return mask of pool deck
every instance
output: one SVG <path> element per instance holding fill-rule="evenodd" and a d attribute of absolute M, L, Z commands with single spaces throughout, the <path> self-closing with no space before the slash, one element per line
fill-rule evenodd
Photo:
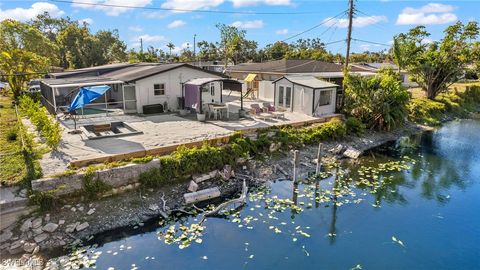
<path fill-rule="evenodd" d="M 100 117 L 84 117 L 77 120 L 77 127 L 89 124 L 102 124 L 121 121 L 144 133 L 136 135 L 89 140 L 84 134 L 70 134 L 74 127 L 73 120 L 58 119 L 63 128 L 62 140 L 58 150 L 45 154 L 40 162 L 44 176 L 47 176 L 64 172 L 70 164 L 75 167 L 82 167 L 90 164 L 114 161 L 135 157 L 139 157 L 147 155 L 163 155 L 172 152 L 180 145 L 185 145 L 189 147 L 200 145 L 205 141 L 225 140 L 236 131 L 250 132 L 260 128 L 264 128 L 287 125 L 298 126 L 324 122 L 334 117 L 341 117 L 341 115 L 335 114 L 322 117 L 313 117 L 298 113 L 286 112 L 284 118 L 263 120 L 256 118 L 245 118 L 233 120 L 209 120 L 205 122 L 198 122 L 193 116 L 187 117 L 181 117 L 177 114 L 163 114 L 147 116 L 137 115 L 112 115 Z M 243 106 L 248 109 L 253 101 L 245 101 Z"/>

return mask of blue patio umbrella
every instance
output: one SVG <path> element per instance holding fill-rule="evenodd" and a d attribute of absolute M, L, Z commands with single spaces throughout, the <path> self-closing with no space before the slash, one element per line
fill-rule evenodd
<path fill-rule="evenodd" d="M 68 109 L 69 112 L 75 111 L 77 109 L 83 107 L 87 104 L 91 103 L 92 101 L 105 94 L 105 92 L 109 90 L 111 87 L 107 85 L 101 85 L 99 86 L 81 87 L 71 103 Z"/>

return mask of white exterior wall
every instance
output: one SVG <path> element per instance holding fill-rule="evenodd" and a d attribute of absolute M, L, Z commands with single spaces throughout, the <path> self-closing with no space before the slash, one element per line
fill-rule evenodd
<path fill-rule="evenodd" d="M 314 89 L 298 85 L 294 85 L 293 98 L 293 111 L 295 112 L 302 113 L 308 115 L 312 115 L 313 90 Z"/>
<path fill-rule="evenodd" d="M 202 96 L 201 98 L 203 106 L 203 108 L 201 108 L 205 111 L 208 110 L 206 103 L 220 103 L 222 100 L 221 96 L 222 88 L 222 82 L 218 82 L 215 82 L 209 83 L 204 86 L 208 88 L 208 92 L 202 92 Z M 215 88 L 214 95 L 211 94 L 210 88 L 211 84 L 213 84 Z"/>
<path fill-rule="evenodd" d="M 259 81 L 259 99 L 267 101 L 273 101 L 274 97 L 274 85 L 272 81 L 264 80 L 263 81 Z"/>
<path fill-rule="evenodd" d="M 290 98 L 292 98 L 294 94 L 293 84 L 287 80 L 285 79 L 281 79 L 274 84 L 275 89 L 276 88 L 274 92 L 275 98 L 275 107 L 277 108 L 281 107 L 279 104 L 279 98 L 280 100 L 279 93 L 279 87 L 282 86 L 286 89 L 286 87 L 288 87 L 292 88 L 292 93 Z M 293 103 L 291 108 L 289 108 L 283 107 L 289 111 L 292 111 L 293 109 Z M 285 89 L 284 91 L 286 91 Z"/>
<path fill-rule="evenodd" d="M 331 114 L 335 112 L 336 105 L 336 88 L 314 89 L 297 84 L 293 84 L 292 99 L 292 107 L 287 111 L 291 111 L 301 113 L 308 115 L 317 116 Z M 320 106 L 316 108 L 313 107 L 317 104 L 320 96 L 320 91 L 332 91 L 330 103 L 329 105 Z M 279 97 L 279 90 L 278 90 L 280 86 L 287 87 L 292 87 L 292 83 L 285 79 L 277 81 L 275 85 L 276 89 L 275 94 L 275 106 L 279 107 L 278 103 Z M 312 112 L 312 107 L 314 110 Z"/>
<path fill-rule="evenodd" d="M 335 113 L 336 103 L 336 88 L 327 88 L 323 89 L 319 89 L 315 90 L 315 101 L 314 99 L 315 104 L 316 104 L 320 96 L 320 92 L 323 91 L 332 91 L 331 97 L 331 101 L 329 105 L 319 106 L 315 109 L 314 115 L 317 116 L 326 115 Z"/>
<path fill-rule="evenodd" d="M 137 113 L 143 113 L 143 106 L 153 104 L 162 104 L 166 101 L 168 104 L 168 109 L 176 111 L 179 108 L 177 98 L 182 96 L 182 83 L 195 78 L 219 78 L 221 77 L 203 71 L 185 67 L 181 67 L 155 75 L 136 81 L 135 85 L 136 89 L 137 109 Z M 154 84 L 161 84 L 161 83 L 165 84 L 165 95 L 159 96 L 155 96 L 153 90 Z"/>

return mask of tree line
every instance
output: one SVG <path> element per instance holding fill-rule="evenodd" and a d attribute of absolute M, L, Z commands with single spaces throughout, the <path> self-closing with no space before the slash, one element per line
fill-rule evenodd
<path fill-rule="evenodd" d="M 8 81 L 14 93 L 19 93 L 29 80 L 40 77 L 54 67 L 69 69 L 89 67 L 118 62 L 161 62 L 222 61 L 225 65 L 229 63 L 258 62 L 283 59 L 310 59 L 340 63 L 344 63 L 344 55 L 327 51 L 326 44 L 319 38 L 300 39 L 290 43 L 279 41 L 260 48 L 256 41 L 247 39 L 246 31 L 230 25 L 216 24 L 219 34 L 219 41 L 213 42 L 204 40 L 197 42 L 196 56 L 191 48 L 185 48 L 174 54 L 175 45 L 171 42 L 166 45 L 168 51 L 150 46 L 139 51 L 127 50 L 127 45 L 120 38 L 117 30 L 101 30 L 93 33 L 86 23 L 80 23 L 67 17 L 61 18 L 53 18 L 47 12 L 26 23 L 10 20 L 0 21 L 0 75 Z M 392 47 L 387 51 L 355 53 L 351 55 L 351 62 L 395 62 L 400 70 L 407 70 L 413 79 L 427 92 L 427 96 L 432 99 L 440 92 L 446 90 L 448 86 L 469 74 L 478 77 L 480 70 L 480 44 L 478 40 L 479 28 L 477 23 L 473 21 L 465 24 L 459 22 L 446 28 L 443 39 L 437 41 L 425 42 L 430 35 L 423 26 L 416 27 L 407 32 L 395 36 Z"/>

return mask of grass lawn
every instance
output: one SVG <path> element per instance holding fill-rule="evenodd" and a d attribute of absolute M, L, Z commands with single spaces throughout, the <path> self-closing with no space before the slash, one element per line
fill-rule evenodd
<path fill-rule="evenodd" d="M 455 89 L 460 92 L 464 92 L 465 91 L 467 86 L 478 85 L 480 85 L 480 81 L 475 81 L 471 82 L 460 82 L 452 84 L 449 88 L 449 91 L 455 90 Z M 426 96 L 425 91 L 424 91 L 419 87 L 415 88 L 411 88 L 408 90 L 412 93 L 412 97 L 415 98 L 425 98 Z"/>
<path fill-rule="evenodd" d="M 35 178 L 40 175 L 40 168 L 38 162 L 39 155 L 34 149 L 33 153 L 24 153 L 22 150 L 22 142 L 17 117 L 16 119 L 15 109 L 12 105 L 12 98 L 10 97 L 0 96 L 0 129 L 1 133 L 0 138 L 0 180 L 2 184 L 8 185 L 27 184 L 29 180 Z M 32 144 L 31 138 L 25 138 L 26 142 Z"/>

